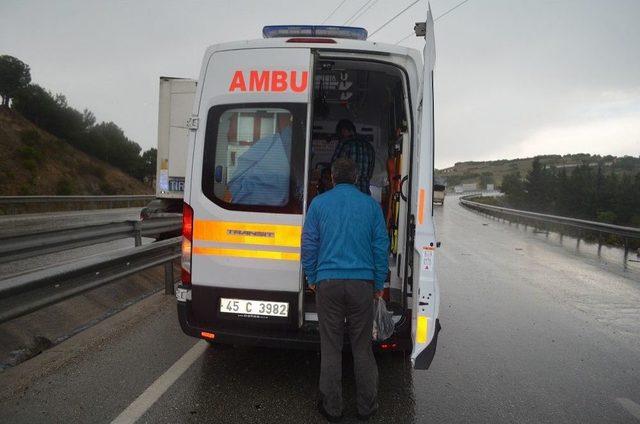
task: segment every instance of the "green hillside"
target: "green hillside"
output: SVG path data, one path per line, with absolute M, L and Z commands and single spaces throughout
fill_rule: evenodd
M 507 159 L 491 161 L 476 161 L 458 162 L 452 167 L 436 170 L 437 178 L 444 180 L 449 188 L 462 183 L 475 183 L 484 188 L 488 184 L 493 184 L 497 187 L 501 186 L 503 177 L 518 171 L 523 178 L 531 168 L 534 158 Z M 541 164 L 545 167 L 565 168 L 569 173 L 579 165 L 586 163 L 595 168 L 601 163 L 605 173 L 636 173 L 640 171 L 640 157 L 625 156 L 621 157 L 584 154 L 573 154 L 571 155 L 551 155 L 539 156 Z

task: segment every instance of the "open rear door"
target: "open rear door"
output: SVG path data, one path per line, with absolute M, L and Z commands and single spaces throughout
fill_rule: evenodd
M 413 202 L 412 214 L 415 218 L 415 234 L 413 250 L 412 281 L 412 328 L 413 350 L 411 356 L 412 363 L 416 369 L 428 369 L 435 354 L 438 332 L 440 328 L 438 322 L 439 292 L 435 274 L 435 250 L 437 246 L 433 216 L 433 166 L 434 144 L 433 75 L 435 57 L 434 24 L 430 8 L 429 8 L 426 22 L 424 54 L 424 65 L 422 79 L 422 97 L 419 116 L 420 124 L 419 130 L 420 136 L 413 159 L 413 168 L 412 187 L 414 191 L 412 198 L 418 200 Z

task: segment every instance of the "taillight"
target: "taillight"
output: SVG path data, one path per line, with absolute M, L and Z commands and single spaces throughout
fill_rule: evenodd
M 193 230 L 193 210 L 187 203 L 183 203 L 182 239 L 181 258 L 181 278 L 182 284 L 187 285 L 191 284 L 191 264 L 192 252 Z

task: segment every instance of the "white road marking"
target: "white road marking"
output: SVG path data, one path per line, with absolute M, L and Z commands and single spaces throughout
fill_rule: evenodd
M 616 401 L 621 404 L 622 407 L 633 416 L 637 419 L 640 420 L 640 405 L 639 405 L 631 400 L 626 398 L 616 398 Z
M 135 423 L 173 384 L 202 354 L 208 348 L 208 344 L 205 340 L 200 340 L 163 374 L 157 379 L 116 418 L 110 424 L 124 424 Z

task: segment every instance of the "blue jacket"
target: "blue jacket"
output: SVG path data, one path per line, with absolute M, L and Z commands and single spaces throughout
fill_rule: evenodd
M 374 281 L 376 290 L 382 290 L 388 271 L 389 240 L 380 205 L 368 195 L 362 193 L 353 184 L 339 184 L 333 189 L 314 198 L 308 210 L 303 230 L 301 251 L 303 267 L 309 284 L 315 284 L 328 279 L 358 279 Z

